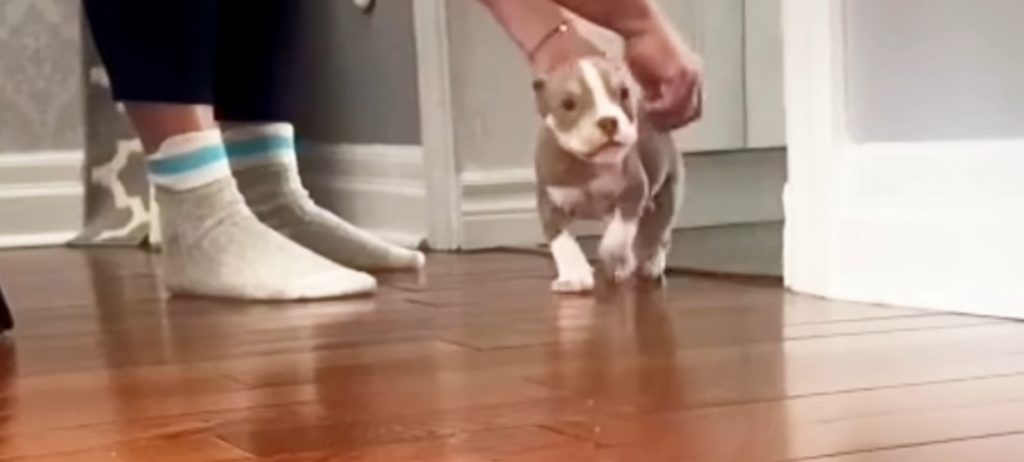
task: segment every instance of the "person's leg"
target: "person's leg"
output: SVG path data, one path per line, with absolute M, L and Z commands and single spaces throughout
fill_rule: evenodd
M 9 330 L 13 329 L 14 325 L 14 321 L 13 316 L 8 305 L 1 286 L 0 286 L 0 335 Z
M 160 208 L 164 239 L 163 257 L 165 285 L 175 293 L 249 299 L 294 299 L 342 296 L 372 291 L 376 284 L 371 276 L 344 268 L 294 243 L 261 223 L 246 206 L 231 172 L 221 133 L 213 118 L 212 104 L 218 2 L 207 0 L 84 0 L 84 10 L 117 100 L 122 101 L 146 149 L 150 173 Z
M 425 260 L 423 253 L 391 244 L 347 222 L 315 204 L 302 184 L 297 166 L 293 127 L 288 123 L 294 73 L 295 43 L 299 10 L 304 2 L 292 0 L 220 0 L 225 20 L 219 32 L 219 47 L 222 57 L 218 62 L 214 96 L 216 116 L 224 125 L 227 148 L 233 170 L 248 204 L 262 221 L 302 245 L 336 262 L 364 270 L 408 269 L 421 267 Z
M 213 89 L 210 70 L 215 60 L 215 51 L 209 42 L 216 34 L 215 2 L 155 0 L 151 2 L 139 2 L 132 0 L 83 0 L 83 9 L 102 61 L 110 78 L 115 99 L 123 102 L 147 152 L 155 152 L 163 140 L 179 134 L 216 128 L 212 113 Z

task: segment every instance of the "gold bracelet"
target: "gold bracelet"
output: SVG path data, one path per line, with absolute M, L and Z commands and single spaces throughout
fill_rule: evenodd
M 527 56 L 530 62 L 533 62 L 537 53 L 552 39 L 561 34 L 568 32 L 571 26 L 567 22 L 563 21 L 546 33 L 529 51 Z

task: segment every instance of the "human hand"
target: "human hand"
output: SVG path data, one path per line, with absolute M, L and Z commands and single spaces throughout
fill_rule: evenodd
M 636 80 L 644 90 L 645 97 L 644 106 L 655 126 L 661 130 L 670 131 L 687 126 L 700 118 L 703 110 L 703 64 L 701 58 L 681 41 L 665 23 L 652 22 L 635 34 L 625 37 L 625 58 Z

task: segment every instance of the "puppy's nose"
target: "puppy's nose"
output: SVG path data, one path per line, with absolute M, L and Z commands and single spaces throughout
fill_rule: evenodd
M 597 124 L 603 133 L 607 136 L 611 137 L 616 135 L 618 130 L 618 122 L 616 118 L 612 117 L 603 117 L 598 120 Z

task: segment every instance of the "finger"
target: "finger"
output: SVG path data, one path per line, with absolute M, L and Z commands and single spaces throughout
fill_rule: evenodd
M 669 131 L 681 128 L 695 120 L 702 111 L 702 104 L 695 104 L 699 99 L 696 87 L 689 83 L 681 80 L 676 80 L 664 86 L 658 98 L 648 102 L 647 108 L 653 122 L 659 129 Z
M 698 86 L 693 94 L 694 96 L 689 110 L 685 118 L 684 125 L 685 126 L 695 122 L 703 116 L 703 111 L 705 99 L 702 87 Z
M 695 83 L 691 82 L 686 87 L 686 92 L 683 98 L 684 103 L 680 117 L 665 121 L 668 124 L 672 124 L 672 129 L 685 127 L 699 120 L 703 115 L 703 111 L 705 99 L 703 88 L 699 81 Z M 674 112 L 669 114 L 675 115 Z
M 665 130 L 674 130 L 684 121 L 680 120 L 687 114 L 680 110 L 680 104 L 681 98 L 674 92 L 667 89 L 660 91 L 656 98 L 645 101 L 645 108 L 651 120 L 658 129 Z

